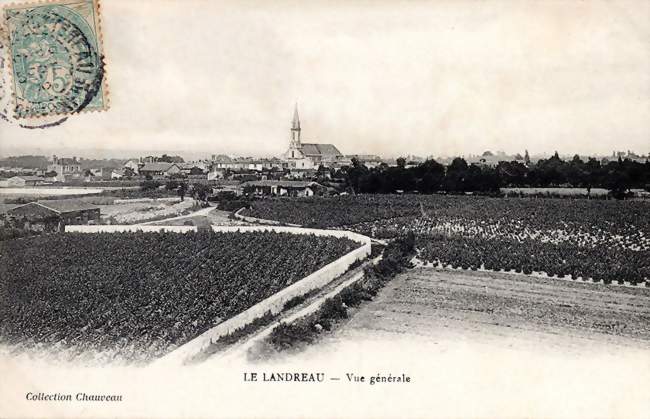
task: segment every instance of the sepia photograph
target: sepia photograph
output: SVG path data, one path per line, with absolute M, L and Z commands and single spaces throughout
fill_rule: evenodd
M 0 418 L 650 418 L 650 0 L 351 0 L 231 0 L 0 0 Z

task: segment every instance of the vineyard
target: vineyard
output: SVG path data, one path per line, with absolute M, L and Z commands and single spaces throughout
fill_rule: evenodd
M 0 342 L 14 347 L 55 348 L 77 353 L 89 351 L 127 360 L 144 360 L 161 355 L 186 342 L 219 323 L 239 313 L 356 248 L 356 243 L 346 239 L 270 232 L 226 233 L 205 232 L 181 234 L 164 233 L 114 233 L 47 235 L 0 242 Z
M 303 225 L 345 229 L 380 238 L 399 237 L 412 230 L 417 236 L 421 256 L 425 261 L 458 267 L 514 270 L 527 273 L 534 271 L 554 275 L 589 278 L 599 281 L 642 283 L 650 277 L 650 203 L 642 201 L 531 199 L 522 198 L 514 199 L 471 196 L 418 195 L 359 195 L 326 198 L 316 197 L 301 199 L 275 199 L 254 202 L 247 215 Z

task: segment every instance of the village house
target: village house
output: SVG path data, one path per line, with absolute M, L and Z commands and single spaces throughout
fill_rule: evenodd
M 207 170 L 206 165 L 201 162 L 196 163 L 180 163 L 176 164 L 184 175 L 204 175 Z
M 91 181 L 106 180 L 110 180 L 112 177 L 112 173 L 113 169 L 109 168 L 93 168 L 85 172 L 85 179 L 87 182 Z
M 221 179 L 224 179 L 226 175 L 228 169 L 219 168 L 213 167 L 208 173 L 207 178 L 209 181 Z
M 263 180 L 261 181 L 252 181 L 243 183 L 242 186 L 244 193 L 252 193 L 257 195 L 278 196 L 305 197 L 314 195 L 322 186 L 315 182 L 282 180 Z
M 132 170 L 134 174 L 138 174 L 139 172 L 139 168 L 144 164 L 142 164 L 137 160 L 131 159 L 126 162 L 123 166 L 124 169 L 128 169 Z
M 154 162 L 156 163 L 145 163 L 139 170 L 139 174 L 144 177 L 149 176 L 154 179 L 170 178 L 182 174 L 181 168 L 175 163 Z
M 6 211 L 2 216 L 4 226 L 35 231 L 42 231 L 51 232 L 64 230 L 65 225 L 94 224 L 98 223 L 100 219 L 100 209 L 97 205 L 93 205 L 77 199 L 65 199 L 61 200 L 44 200 L 17 206 Z
M 65 182 L 66 178 L 73 177 L 81 177 L 82 175 L 81 164 L 76 157 L 68 158 L 60 158 L 53 154 L 52 163 L 48 165 L 47 170 L 49 172 L 56 172 L 56 181 Z
M 242 183 L 238 181 L 234 180 L 217 180 L 214 184 L 212 188 L 213 190 L 213 194 L 226 193 L 231 193 L 236 196 L 240 196 L 243 192 L 242 187 Z
M 316 168 L 292 168 L 285 176 L 286 178 L 291 179 L 307 179 L 314 178 L 318 173 Z
M 369 169 L 377 167 L 384 163 L 381 157 L 376 155 L 364 154 L 358 154 L 354 155 L 347 155 L 346 158 L 351 162 L 353 158 L 355 159 Z
M 34 186 L 41 185 L 47 183 L 47 180 L 44 178 L 36 176 L 14 176 L 14 177 L 7 179 L 5 183 L 7 187 L 19 187 Z

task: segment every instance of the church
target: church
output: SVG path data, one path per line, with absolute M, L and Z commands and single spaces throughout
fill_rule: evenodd
M 328 167 L 340 165 L 346 160 L 334 144 L 304 143 L 301 140 L 301 128 L 297 105 L 296 103 L 291 126 L 289 149 L 282 155 L 282 159 L 288 163 L 289 168 L 298 169 L 313 169 L 317 168 L 321 165 Z

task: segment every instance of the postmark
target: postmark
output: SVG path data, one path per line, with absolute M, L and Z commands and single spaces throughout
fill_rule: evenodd
M 4 17 L 8 34 L 7 43 L 7 60 L 11 69 L 9 73 L 12 79 L 9 83 L 13 91 L 13 117 L 21 122 L 22 126 L 31 127 L 35 125 L 23 122 L 34 118 L 52 120 L 40 125 L 48 126 L 65 116 L 81 112 L 106 110 L 108 106 L 108 92 L 106 84 L 98 4 L 97 0 L 56 0 L 43 3 L 33 3 L 5 6 Z

